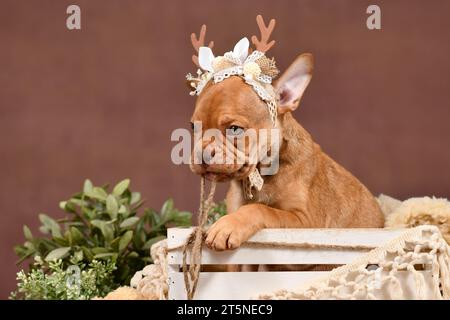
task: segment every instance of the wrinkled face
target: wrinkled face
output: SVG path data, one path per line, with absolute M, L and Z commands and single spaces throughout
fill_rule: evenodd
M 209 179 L 214 178 L 219 181 L 225 181 L 231 179 L 243 179 L 259 165 L 260 157 L 265 153 L 269 152 L 273 126 L 266 105 L 248 84 L 239 77 L 234 76 L 216 84 L 209 83 L 197 99 L 195 109 L 191 119 L 194 129 L 194 147 L 191 157 L 191 170 L 197 174 L 204 175 Z M 267 136 L 260 135 L 259 132 L 266 132 Z M 201 129 L 202 135 L 198 134 Z
M 277 110 L 279 116 L 275 129 L 272 125 L 266 103 L 262 101 L 250 85 L 246 84 L 243 79 L 237 76 L 233 76 L 216 84 L 209 83 L 203 90 L 197 100 L 195 109 L 191 120 L 194 130 L 194 148 L 191 155 L 191 170 L 195 173 L 203 175 L 210 179 L 214 178 L 218 181 L 225 181 L 231 179 L 243 179 L 257 167 L 263 176 L 275 174 L 278 169 L 278 153 L 281 146 L 282 130 L 277 129 L 282 126 L 282 114 L 293 111 L 298 107 L 303 94 L 311 79 L 313 70 L 313 56 L 307 53 L 298 56 L 291 65 L 273 85 L 275 91 L 278 95 Z

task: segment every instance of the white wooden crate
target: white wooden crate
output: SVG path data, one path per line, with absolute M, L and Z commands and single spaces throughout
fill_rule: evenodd
M 292 244 L 305 243 L 321 245 L 348 246 L 357 246 L 362 248 L 357 250 L 341 248 L 332 249 L 326 248 L 304 248 L 261 246 L 242 247 L 236 250 L 217 252 L 204 247 L 202 257 L 202 265 L 271 264 L 283 265 L 302 264 L 327 265 L 346 264 L 351 262 L 361 255 L 371 250 L 363 247 L 376 247 L 382 245 L 401 234 L 405 230 L 385 229 L 263 229 L 248 241 L 256 241 L 260 243 L 273 243 Z M 201 272 L 195 299 L 248 299 L 261 293 L 275 291 L 281 289 L 295 289 L 303 282 L 322 275 L 327 271 L 279 271 L 275 272 Z M 181 270 L 182 260 L 182 249 L 170 250 L 170 248 L 176 248 L 184 244 L 193 230 L 192 228 L 172 228 L 168 230 L 169 299 L 186 299 L 186 294 L 183 274 Z M 409 286 L 414 284 L 414 280 L 410 272 L 404 272 L 402 281 L 407 292 Z M 431 295 L 431 275 L 429 271 L 423 271 L 424 276 L 429 279 L 430 287 L 425 290 Z

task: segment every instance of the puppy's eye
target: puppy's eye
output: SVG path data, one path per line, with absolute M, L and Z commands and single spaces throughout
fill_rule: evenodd
M 230 134 L 236 136 L 240 135 L 244 133 L 244 129 L 241 127 L 234 125 L 233 125 L 229 127 L 227 131 Z

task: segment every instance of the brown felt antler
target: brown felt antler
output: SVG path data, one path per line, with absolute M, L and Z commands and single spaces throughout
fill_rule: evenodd
M 199 52 L 199 48 L 206 45 L 205 44 L 206 26 L 207 25 L 202 25 L 198 39 L 195 33 L 191 33 L 191 42 L 193 46 L 197 53 Z M 192 58 L 193 63 L 199 67 L 198 56 L 194 54 Z M 210 42 L 208 46 L 209 48 L 213 48 L 215 42 L 211 41 Z
M 256 50 L 266 53 L 275 43 L 275 40 L 268 42 L 271 34 L 272 33 L 276 23 L 275 19 L 271 19 L 267 27 L 266 26 L 263 19 L 261 15 L 257 15 L 256 19 L 261 35 L 261 40 L 257 40 L 259 39 L 255 35 L 251 37 L 252 42 L 255 46 Z

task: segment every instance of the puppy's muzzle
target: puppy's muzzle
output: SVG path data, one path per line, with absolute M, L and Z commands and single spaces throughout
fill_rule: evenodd
M 199 141 L 200 146 L 197 144 L 191 154 L 191 158 L 190 167 L 193 172 L 197 174 L 212 178 L 213 177 L 220 182 L 234 178 L 242 178 L 250 172 L 246 172 L 252 167 L 247 164 L 245 154 L 229 143 L 217 144 L 207 141 Z

